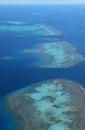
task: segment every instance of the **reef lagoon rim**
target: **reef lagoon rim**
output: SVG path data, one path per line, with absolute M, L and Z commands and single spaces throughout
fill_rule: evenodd
M 35 84 L 30 87 L 28 86 L 24 89 L 17 91 L 6 96 L 5 98 L 9 111 L 13 113 L 17 119 L 17 124 L 16 129 L 19 130 L 43 130 L 85 130 L 85 91 L 80 84 L 67 80 L 60 79 L 57 79 L 53 80 L 49 80 L 45 81 Z
M 42 68 L 66 68 L 71 67 L 79 63 L 79 62 L 83 62 L 85 59 L 85 57 L 82 55 L 78 53 L 77 54 L 76 48 L 74 48 L 71 44 L 66 41 L 61 41 L 59 40 L 55 42 L 47 42 L 41 43 L 37 45 L 36 45 L 35 49 L 30 49 L 28 48 L 27 50 L 27 48 L 23 50 L 22 51 L 23 54 L 33 54 L 40 57 L 41 60 L 42 58 L 41 62 L 38 63 L 33 66 L 36 66 Z
M 15 21 L 1 21 L 0 24 L 0 32 L 2 32 L 6 33 L 10 32 L 14 34 L 14 32 L 20 35 L 21 36 L 28 36 L 28 34 L 30 35 L 33 34 L 31 35 L 41 36 L 39 35 L 48 36 L 56 36 L 54 35 L 58 36 L 56 35 L 61 35 L 61 32 L 58 30 L 57 30 L 50 26 L 45 24 L 40 23 L 36 24 L 29 24 L 29 22 Z

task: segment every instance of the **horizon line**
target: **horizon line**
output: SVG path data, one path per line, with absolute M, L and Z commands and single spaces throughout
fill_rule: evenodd
M 0 3 L 0 5 L 81 5 L 85 4 L 85 3 L 41 3 L 43 4 L 37 3 Z

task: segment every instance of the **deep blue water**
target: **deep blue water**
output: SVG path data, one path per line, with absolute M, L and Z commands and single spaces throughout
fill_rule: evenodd
M 39 37 L 31 35 L 29 36 L 23 36 L 21 37 L 14 34 L 14 35 L 9 32 L 7 33 L 0 33 L 0 58 L 6 55 L 15 55 L 17 54 L 19 49 L 27 48 L 31 47 L 30 48 L 35 46 L 35 44 L 45 41 L 45 42 L 50 40 L 51 39 L 57 38 L 68 41 L 69 42 L 76 48 L 79 53 L 85 56 L 85 5 L 28 5 L 15 5 L 17 6 L 9 5 L 0 5 L 0 21 L 10 20 L 19 21 L 29 22 L 30 24 L 37 23 L 44 23 L 50 25 L 55 28 L 61 31 L 63 35 L 49 38 L 50 37 L 45 37 L 41 36 Z M 76 65 L 73 67 L 65 69 L 55 69 L 47 68 L 42 69 L 34 67 L 31 67 L 31 63 L 35 63 L 35 59 L 33 56 L 29 56 L 24 59 L 23 58 L 15 61 L 16 60 L 6 61 L 0 61 L 0 97 L 2 97 L 9 93 L 24 87 L 31 84 L 48 79 L 61 78 L 67 79 L 78 82 L 84 86 L 85 84 L 85 62 L 80 63 Z M 10 118 L 10 116 L 5 117 L 0 115 L 0 119 L 2 126 L 0 124 L 0 130 L 9 130 L 10 128 L 8 117 Z M 34 13 L 41 13 L 44 15 L 31 15 Z M 4 121 L 6 125 L 7 124 L 8 124 L 5 129 L 4 125 Z M 0 106 L 2 109 L 1 105 L 4 103 L 1 103 Z M 26 65 L 29 64 L 30 66 Z M 1 108 L 0 111 L 2 112 Z M 48 38 L 48 40 L 45 39 Z

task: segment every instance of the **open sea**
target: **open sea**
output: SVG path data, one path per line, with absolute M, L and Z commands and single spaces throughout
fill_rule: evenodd
M 85 5 L 0 5 L 0 21 L 18 21 L 27 22 L 30 24 L 36 24 L 40 23 L 52 26 L 54 28 L 57 30 L 60 30 L 62 35 L 58 36 L 51 37 L 51 39 L 60 39 L 68 42 L 75 47 L 78 53 L 83 55 L 84 57 L 85 55 Z M 3 104 L 3 100 L 2 98 L 6 95 L 10 93 L 25 87 L 31 84 L 39 82 L 44 80 L 51 79 L 60 78 L 67 79 L 80 83 L 84 88 L 85 84 L 85 62 L 82 62 L 72 67 L 64 69 L 46 68 L 42 68 L 32 67 L 31 64 L 36 62 L 35 61 L 35 57 L 31 55 L 25 58 L 21 58 L 18 60 L 0 60 L 0 130 L 14 130 L 14 126 L 15 122 L 12 118 L 10 114 L 4 111 L 5 107 L 5 104 Z M 19 52 L 17 51 L 26 48 L 31 48 L 36 46 L 34 45 L 43 42 L 48 42 L 49 40 L 49 36 L 40 36 L 40 37 L 36 35 L 35 36 L 31 35 L 25 36 L 18 36 L 14 34 L 14 35 L 9 32 L 5 33 L 0 32 L 0 59 L 5 56 L 11 55 L 15 55 Z M 36 61 L 40 60 L 37 57 Z

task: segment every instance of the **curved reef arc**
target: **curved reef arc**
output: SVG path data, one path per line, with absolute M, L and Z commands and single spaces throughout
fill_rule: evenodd
M 39 56 L 40 58 L 41 60 L 42 58 L 41 62 L 40 62 L 35 65 L 36 67 L 45 68 L 66 68 L 74 66 L 76 64 L 85 60 L 84 56 L 81 56 L 83 55 L 77 53 L 75 48 L 69 43 L 66 41 L 58 41 L 54 42 L 46 42 L 38 44 L 34 49 L 30 49 L 28 48 L 27 50 L 27 48 L 22 51 L 23 54 L 34 54 L 35 56 Z

